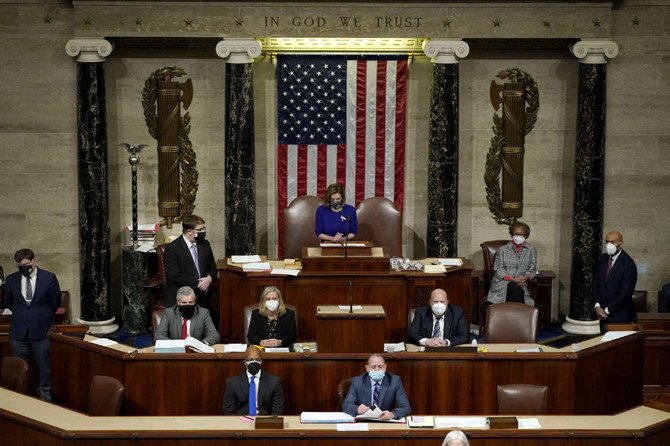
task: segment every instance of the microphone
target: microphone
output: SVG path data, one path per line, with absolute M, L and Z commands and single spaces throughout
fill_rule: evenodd
M 353 304 L 352 285 L 352 281 L 350 280 L 348 281 L 349 293 L 349 300 L 350 304 L 349 313 L 353 313 Z

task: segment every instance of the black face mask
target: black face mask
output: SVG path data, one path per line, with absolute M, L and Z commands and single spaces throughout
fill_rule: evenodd
M 18 265 L 18 270 L 23 276 L 27 277 L 31 274 L 33 270 L 33 266 L 31 265 Z
M 181 315 L 184 319 L 189 319 L 193 317 L 195 310 L 195 305 L 179 305 L 178 308 Z
M 205 240 L 206 236 L 206 232 L 202 231 L 204 232 L 197 232 L 195 238 L 196 242 L 201 242 Z
M 343 201 L 341 200 L 332 200 L 330 203 L 330 205 L 331 209 L 336 210 L 342 207 L 343 205 Z
M 252 375 L 256 375 L 261 369 L 261 363 L 254 361 L 247 364 L 247 371 Z

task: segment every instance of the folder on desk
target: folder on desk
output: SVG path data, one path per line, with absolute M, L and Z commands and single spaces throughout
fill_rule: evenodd
M 301 423 L 352 423 L 355 421 L 354 417 L 343 412 L 302 412 L 300 416 Z

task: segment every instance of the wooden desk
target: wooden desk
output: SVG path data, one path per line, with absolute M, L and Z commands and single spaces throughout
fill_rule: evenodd
M 400 272 L 392 271 L 371 271 L 349 272 L 333 271 L 319 272 L 301 271 L 298 277 L 273 275 L 269 273 L 245 273 L 239 267 L 228 265 L 226 260 L 219 260 L 217 265 L 221 290 L 220 313 L 220 330 L 222 341 L 240 342 L 244 341 L 243 314 L 244 306 L 257 303 L 265 286 L 273 285 L 279 288 L 286 303 L 296 306 L 299 323 L 299 340 L 316 340 L 316 305 L 348 304 L 350 287 L 354 304 L 371 304 L 382 305 L 388 314 L 384 326 L 384 341 L 396 342 L 405 340 L 407 331 L 407 316 L 410 309 L 426 305 L 431 291 L 436 288 L 445 288 L 451 302 L 464 308 L 468 322 L 472 320 L 472 309 L 471 274 L 473 267 L 469 260 L 464 260 L 463 266 L 450 268 L 447 273 L 431 274 L 415 271 Z
M 572 352 L 570 347 L 559 350 L 548 347 L 541 353 L 513 353 L 518 346 L 501 344 L 485 346 L 489 352 L 398 352 L 385 355 L 388 371 L 399 375 L 403 380 L 414 414 L 443 413 L 452 414 L 495 413 L 497 409 L 496 385 L 520 382 L 548 386 L 547 414 L 611 414 L 642 404 L 643 334 L 635 333 L 610 342 L 599 343 L 597 339 L 582 342 L 580 351 Z M 76 410 L 84 410 L 92 377 L 97 374 L 113 376 L 126 385 L 125 413 L 133 415 L 215 415 L 221 413 L 226 378 L 241 373 L 243 354 L 218 353 L 208 354 L 187 353 L 181 354 L 127 353 L 89 343 L 57 332 L 66 329 L 73 330 L 78 326 L 63 326 L 51 332 L 52 377 L 54 401 Z M 340 408 L 336 393 L 338 384 L 341 380 L 363 373 L 368 353 L 277 353 L 264 355 L 263 369 L 281 378 L 286 393 L 286 414 L 298 414 L 303 411 L 332 411 Z
M 363 305 L 362 309 L 349 313 L 349 310 L 342 310 L 337 306 L 321 306 L 317 306 L 317 340 L 319 352 L 324 353 L 363 353 L 383 350 L 384 332 L 384 322 L 386 315 L 382 306 L 378 305 Z
M 81 446 L 162 446 L 169 444 L 200 446 L 273 446 L 317 444 L 321 446 L 346 446 L 363 443 L 370 446 L 438 446 L 450 429 L 409 429 L 403 424 L 369 424 L 370 432 L 337 432 L 334 424 L 301 424 L 297 416 L 284 417 L 284 430 L 254 430 L 254 424 L 241 422 L 240 417 L 213 416 L 209 417 L 186 416 L 176 417 L 93 417 L 0 388 L 0 445 Z M 472 444 L 478 446 L 551 446 L 567 444 L 571 446 L 660 446 L 670 441 L 670 416 L 668 406 L 659 404 L 654 407 L 640 406 L 612 416 L 537 416 L 542 428 L 530 430 L 465 430 Z

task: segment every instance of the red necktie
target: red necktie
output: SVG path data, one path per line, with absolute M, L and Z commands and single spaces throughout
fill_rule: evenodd
M 181 339 L 186 339 L 188 336 L 187 324 L 187 320 L 186 319 L 182 319 L 182 326 L 181 335 Z
M 613 265 L 613 261 L 611 256 L 610 255 L 608 262 L 606 274 L 606 278 L 608 276 Z

